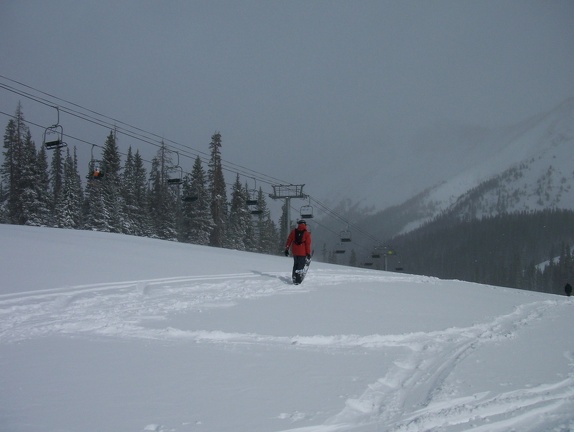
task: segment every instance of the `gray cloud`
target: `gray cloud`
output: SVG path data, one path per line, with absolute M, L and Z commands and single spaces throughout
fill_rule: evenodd
M 5 0 L 0 7 L 1 74 L 178 142 L 206 151 L 212 132 L 223 133 L 223 156 L 228 160 L 289 181 L 307 183 L 307 191 L 315 195 L 325 194 L 344 177 L 349 182 L 369 181 L 366 173 L 392 164 L 420 131 L 442 121 L 491 127 L 508 124 L 549 109 L 574 93 L 574 4 L 570 1 L 535 2 L 522 0 L 467 2 L 445 0 L 401 2 L 395 1 L 214 1 L 111 1 L 83 2 L 56 0 L 50 2 Z M 106 132 L 71 119 L 64 119 L 75 133 L 97 143 L 104 143 Z M 54 115 L 48 108 L 22 99 L 27 119 L 50 125 Z M 1 111 L 12 113 L 19 97 L 2 90 Z M 153 154 L 155 149 L 126 138 L 119 145 L 139 147 L 143 153 Z

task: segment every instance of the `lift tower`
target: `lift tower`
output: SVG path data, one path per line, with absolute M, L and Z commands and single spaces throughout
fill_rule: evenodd
M 290 201 L 292 198 L 301 199 L 306 199 L 307 197 L 303 192 L 304 184 L 296 185 L 290 184 L 288 185 L 272 185 L 273 189 L 273 194 L 268 195 L 273 199 L 281 199 L 285 200 L 285 206 L 286 212 L 285 216 L 286 226 L 285 228 L 287 235 L 290 231 L 291 224 L 290 211 Z

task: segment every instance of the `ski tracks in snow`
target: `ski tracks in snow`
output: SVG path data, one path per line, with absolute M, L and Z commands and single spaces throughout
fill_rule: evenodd
M 406 355 L 395 362 L 385 376 L 370 386 L 359 398 L 347 400 L 345 408 L 327 423 L 334 425 L 349 425 L 348 430 L 355 429 L 356 425 L 384 425 L 384 431 L 420 432 L 425 431 L 470 430 L 484 432 L 519 430 L 536 430 L 537 422 L 543 419 L 548 425 L 548 419 L 555 411 L 568 406 L 572 408 L 574 401 L 574 372 L 561 381 L 492 395 L 486 392 L 456 397 L 444 383 L 458 365 L 482 345 L 514 338 L 517 332 L 542 316 L 546 310 L 559 305 L 553 301 L 543 301 L 519 306 L 512 313 L 498 317 L 490 322 L 475 325 L 465 328 L 453 328 L 439 331 L 398 336 L 383 337 L 378 342 L 379 346 L 395 346 L 401 343 L 407 350 Z M 568 423 L 569 419 L 557 417 L 557 424 Z M 556 431 L 571 430 L 557 427 Z M 570 362 L 570 367 L 574 371 L 574 362 Z
M 376 430 L 418 432 L 426 431 L 467 430 L 470 426 L 477 431 L 530 430 L 537 420 L 561 410 L 565 403 L 572 407 L 574 399 L 574 372 L 559 382 L 494 394 L 487 392 L 460 396 L 447 385 L 448 379 L 459 365 L 482 345 L 514 339 L 516 334 L 559 304 L 554 301 L 540 301 L 521 305 L 510 313 L 469 327 L 403 334 L 284 336 L 199 330 L 182 330 L 167 326 L 148 326 L 150 321 L 163 321 L 169 314 L 209 307 L 223 307 L 232 305 L 239 300 L 285 293 L 305 293 L 306 285 L 294 287 L 288 283 L 288 274 L 251 272 L 224 275 L 208 275 L 76 286 L 0 295 L 0 344 L 58 334 L 137 339 L 151 339 L 172 342 L 192 341 L 198 343 L 279 345 L 289 349 L 385 351 L 392 347 L 396 358 L 391 368 L 378 380 L 370 385 L 360 397 L 347 399 L 342 410 L 323 424 L 290 430 L 301 432 L 323 432 L 339 430 Z M 332 285 L 351 281 L 358 282 L 356 272 L 331 274 L 317 272 L 307 283 Z M 359 279 L 413 283 L 433 283 L 433 278 L 403 275 L 389 276 L 367 272 Z M 566 352 L 570 367 L 574 371 L 574 352 Z
M 207 307 L 231 305 L 240 299 L 269 295 L 282 291 L 289 291 L 292 287 L 278 281 L 278 276 L 271 274 L 249 273 L 182 277 L 115 283 L 104 283 L 0 295 L 0 343 L 56 334 L 90 334 L 129 338 L 172 339 L 182 337 L 182 333 L 174 329 L 159 330 L 146 328 L 141 323 L 152 320 L 163 320 L 168 314 Z

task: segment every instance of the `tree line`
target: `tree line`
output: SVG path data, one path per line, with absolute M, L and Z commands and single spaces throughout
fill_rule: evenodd
M 111 129 L 104 143 L 100 159 L 90 161 L 84 182 L 81 178 L 76 150 L 68 147 L 56 147 L 48 152 L 44 146 L 36 147 L 19 104 L 13 117 L 9 120 L 4 132 L 3 151 L 4 158 L 0 171 L 0 223 L 88 230 L 117 233 L 272 254 L 280 252 L 280 233 L 272 219 L 262 190 L 254 191 L 242 184 L 238 173 L 230 191 L 230 200 L 223 173 L 221 154 L 222 139 L 219 131 L 213 134 L 209 145 L 210 157 L 206 169 L 198 155 L 190 173 L 185 173 L 174 159 L 178 155 L 162 142 L 148 172 L 139 151 L 129 148 L 123 165 L 117 143 L 117 133 Z
M 548 209 L 542 211 L 505 214 L 477 219 L 460 220 L 454 216 L 444 215 L 412 232 L 392 238 L 391 243 L 400 255 L 401 262 L 409 273 L 430 275 L 446 279 L 457 279 L 487 284 L 558 294 L 564 294 L 565 284 L 574 282 L 574 261 L 571 247 L 574 243 L 574 211 L 563 209 Z

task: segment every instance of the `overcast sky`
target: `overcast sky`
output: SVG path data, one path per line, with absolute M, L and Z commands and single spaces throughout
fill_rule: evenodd
M 467 124 L 494 127 L 513 123 L 548 110 L 574 94 L 574 1 L 490 0 L 362 1 L 258 1 L 30 0 L 0 0 L 0 75 L 4 76 L 179 143 L 207 152 L 211 135 L 218 130 L 223 138 L 222 154 L 226 160 L 293 183 L 306 183 L 306 191 L 319 198 L 343 177 L 350 182 L 366 181 L 365 172 L 392 162 L 392 155 L 406 147 L 418 131 L 438 123 Z M 13 113 L 20 99 L 27 119 L 45 125 L 54 123 L 54 111 L 0 87 L 0 112 Z M 91 131 L 90 125 L 62 115 L 61 122 L 69 133 L 102 145 L 105 140 L 106 130 Z M 145 143 L 119 137 L 124 152 L 129 144 L 152 157 L 156 149 Z M 89 144 L 69 142 L 89 153 Z M 183 160 L 184 169 L 191 170 L 192 160 Z M 9 118 L 0 115 L 0 125 L 4 128 Z M 233 182 L 233 174 L 226 173 L 226 181 Z M 405 183 L 411 174 L 405 166 Z M 14 85 L 0 77 L 0 83 Z

